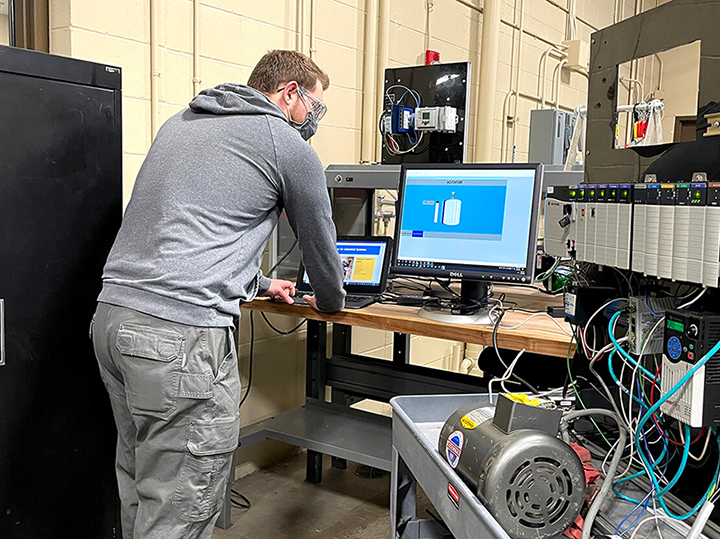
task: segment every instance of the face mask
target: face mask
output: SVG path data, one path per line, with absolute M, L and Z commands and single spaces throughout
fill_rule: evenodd
M 315 135 L 318 129 L 318 119 L 312 111 L 308 111 L 306 118 L 302 123 L 295 122 L 288 112 L 289 124 L 297 130 L 305 141 L 307 141 L 314 135 Z

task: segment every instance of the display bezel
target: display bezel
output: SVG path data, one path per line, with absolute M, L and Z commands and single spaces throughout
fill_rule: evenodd
M 434 164 L 403 163 L 401 167 L 400 181 L 398 191 L 398 201 L 396 205 L 395 234 L 390 271 L 392 275 L 422 276 L 480 281 L 487 281 L 513 283 L 532 283 L 534 272 L 537 247 L 538 220 L 540 197 L 543 179 L 543 165 L 539 163 L 514 163 Z M 469 266 L 457 264 L 444 264 L 446 269 L 410 267 L 398 265 L 398 260 L 400 245 L 400 235 L 404 205 L 404 196 L 408 170 L 534 170 L 534 180 L 530 227 L 524 272 L 496 267 L 476 266 Z

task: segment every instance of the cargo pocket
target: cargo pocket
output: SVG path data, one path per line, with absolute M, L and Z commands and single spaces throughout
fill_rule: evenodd
M 190 426 L 187 447 L 181 471 L 173 498 L 173 506 L 180 517 L 187 522 L 198 522 L 206 520 L 220 510 L 226 489 L 232 463 L 232 453 L 238 445 L 239 429 L 239 416 L 237 415 L 231 419 L 193 422 Z
M 116 347 L 125 360 L 122 367 L 128 403 L 131 413 L 166 418 L 174 411 L 178 391 L 180 363 L 179 359 L 183 352 L 184 337 L 179 332 L 132 324 L 120 325 L 116 339 Z

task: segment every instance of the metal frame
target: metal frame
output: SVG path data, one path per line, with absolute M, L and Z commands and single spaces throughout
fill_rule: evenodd
M 15 16 L 15 0 L 8 0 L 8 17 L 9 39 L 9 44 L 12 48 L 16 46 L 16 39 Z
M 631 149 L 614 149 L 615 126 L 617 122 L 618 65 L 659 52 L 701 40 L 701 51 L 698 107 L 713 101 L 719 101 L 718 92 L 720 85 L 720 66 L 716 60 L 720 55 L 720 39 L 717 32 L 716 22 L 720 16 L 720 6 L 712 0 L 675 0 L 592 34 L 588 92 L 585 181 L 591 183 L 632 183 L 641 180 L 640 175 L 665 150 L 673 144 L 645 147 L 638 150 L 649 156 L 643 157 Z M 690 146 L 695 142 L 686 142 L 681 146 Z
M 327 343 L 328 329 L 327 322 L 308 320 L 307 331 L 306 405 L 243 429 L 240 440 L 243 446 L 249 446 L 265 439 L 273 439 L 308 448 L 306 481 L 316 484 L 322 481 L 322 454 L 332 455 L 334 467 L 345 468 L 347 459 L 389 471 L 392 467 L 390 418 L 350 408 L 350 404 L 365 399 L 387 401 L 399 395 L 446 394 L 479 393 L 488 390 L 484 379 L 446 371 L 409 364 L 410 335 L 394 333 L 393 361 L 381 360 L 351 353 L 352 326 L 333 324 L 331 356 L 327 358 Z M 325 386 L 332 387 L 332 402 L 325 402 Z

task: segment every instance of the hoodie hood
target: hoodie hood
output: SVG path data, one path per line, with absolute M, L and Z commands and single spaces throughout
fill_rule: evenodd
M 277 105 L 270 101 L 268 97 L 260 91 L 245 85 L 239 84 L 226 83 L 203 90 L 190 102 L 189 107 L 194 113 L 208 113 L 218 115 L 271 115 L 287 121 L 286 116 Z

